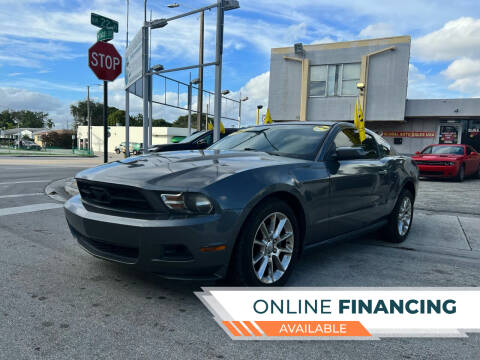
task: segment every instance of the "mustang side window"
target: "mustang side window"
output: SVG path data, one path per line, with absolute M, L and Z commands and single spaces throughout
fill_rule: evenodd
M 373 137 L 367 133 L 366 138 L 361 144 L 358 133 L 354 129 L 348 128 L 350 129 L 344 129 L 337 134 L 334 143 L 336 148 L 343 147 L 362 147 L 368 155 L 365 157 L 374 159 L 378 158 L 378 150 L 377 145 Z

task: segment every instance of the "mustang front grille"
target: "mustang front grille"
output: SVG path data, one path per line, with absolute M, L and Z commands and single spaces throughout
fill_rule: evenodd
M 141 191 L 125 186 L 112 184 L 93 182 L 82 180 L 77 180 L 77 183 L 82 200 L 91 205 L 121 211 L 134 212 L 138 211 L 143 212 L 160 212 L 152 207 Z

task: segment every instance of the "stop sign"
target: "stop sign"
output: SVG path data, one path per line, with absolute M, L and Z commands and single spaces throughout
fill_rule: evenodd
M 88 49 L 89 54 L 88 58 L 89 66 L 96 75 L 99 80 L 112 81 L 122 73 L 122 58 L 113 45 L 105 42 L 98 42 Z

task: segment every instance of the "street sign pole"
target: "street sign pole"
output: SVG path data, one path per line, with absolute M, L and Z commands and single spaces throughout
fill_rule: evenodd
M 104 99 L 103 116 L 104 136 L 104 163 L 108 163 L 108 130 L 107 121 L 108 101 L 108 82 L 104 80 Z
M 129 95 L 130 93 L 128 88 L 126 88 L 125 91 L 125 132 L 126 130 L 125 137 L 126 143 L 125 156 L 128 157 L 130 156 L 129 146 L 130 144 L 129 134 L 130 130 L 130 124 L 129 119 L 130 121 L 129 110 Z M 127 6 L 126 27 L 126 51 L 128 48 L 129 36 L 128 32 L 129 20 L 129 0 L 127 0 Z

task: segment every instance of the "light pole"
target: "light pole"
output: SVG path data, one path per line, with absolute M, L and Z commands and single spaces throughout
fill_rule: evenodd
M 241 112 L 242 102 L 246 101 L 250 98 L 246 97 L 242 99 L 241 94 L 240 92 L 239 107 L 238 124 L 238 128 L 242 127 L 241 126 Z
M 204 47 L 204 10 L 200 14 L 200 29 L 199 52 L 199 61 L 198 76 L 199 82 L 198 86 L 197 105 L 197 126 L 199 130 L 201 127 L 201 122 L 203 110 L 203 77 Z
M 256 124 L 258 127 L 259 123 L 259 117 L 260 111 L 263 107 L 263 105 L 257 105 L 257 111 Z
M 129 119 L 130 121 L 129 110 L 129 95 L 130 93 L 128 88 L 126 88 L 125 91 L 125 147 L 125 157 L 130 157 L 129 143 L 130 145 L 129 130 L 130 124 Z M 129 0 L 127 0 L 126 29 L 126 49 L 128 49 L 129 36 L 128 32 L 129 22 Z
M 199 78 L 195 78 L 197 79 L 190 80 L 188 87 L 188 136 L 192 135 L 191 134 L 191 123 L 192 99 L 192 84 L 199 84 L 200 81 Z
M 216 53 L 215 62 L 204 64 L 200 64 L 164 70 L 159 72 L 153 72 L 157 74 L 203 67 L 208 66 L 215 65 L 215 79 L 214 122 L 214 141 L 218 141 L 220 137 L 221 101 L 221 86 L 222 64 L 223 42 L 224 12 L 227 11 L 240 8 L 238 0 L 217 0 L 217 2 L 211 5 L 168 18 L 162 18 L 153 20 L 149 22 L 146 21 L 146 10 L 145 13 L 145 20 L 143 28 L 144 31 L 142 39 L 143 46 L 142 48 L 144 56 L 148 53 L 148 31 L 144 30 L 147 28 L 152 29 L 164 28 L 171 21 L 205 11 L 217 7 L 216 43 Z M 144 95 L 148 92 L 146 84 L 146 77 L 152 75 L 152 72 L 147 72 L 148 59 L 144 59 L 144 65 L 142 70 L 142 76 L 144 83 Z M 144 117 L 147 115 L 148 107 L 145 95 L 144 98 Z M 144 132 L 144 138 L 146 137 Z M 146 8 L 146 0 L 145 1 Z

